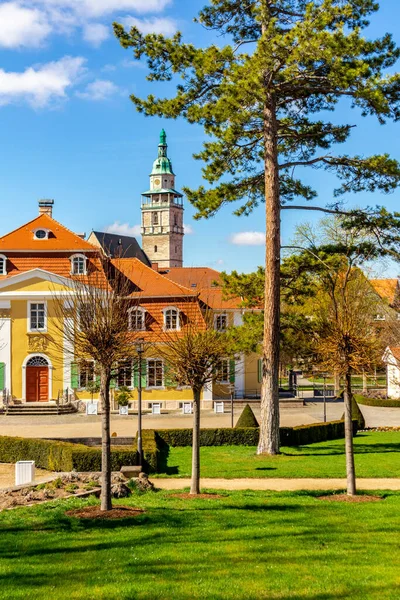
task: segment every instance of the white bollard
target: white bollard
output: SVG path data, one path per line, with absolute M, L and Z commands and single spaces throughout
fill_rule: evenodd
M 31 484 L 35 479 L 35 461 L 18 461 L 15 465 L 15 484 L 18 485 Z

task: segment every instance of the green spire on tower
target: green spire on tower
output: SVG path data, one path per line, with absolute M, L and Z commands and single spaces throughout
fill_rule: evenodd
M 166 133 L 163 128 L 160 133 L 160 142 L 158 148 L 158 158 L 154 161 L 152 170 L 151 175 L 171 174 L 174 175 L 171 161 L 170 160 L 167 155 L 167 148 L 168 148 L 166 139 L 167 139 Z

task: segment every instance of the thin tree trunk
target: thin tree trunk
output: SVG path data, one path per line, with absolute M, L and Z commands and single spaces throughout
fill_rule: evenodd
M 353 436 L 352 407 L 352 400 L 351 377 L 351 373 L 346 373 L 345 382 L 344 402 L 345 424 L 345 440 L 346 462 L 347 486 L 347 494 L 351 496 L 356 495 L 356 481 L 354 459 Z
M 264 110 L 264 133 L 266 229 L 265 297 L 264 312 L 264 324 L 262 368 L 261 411 L 260 435 L 257 453 L 278 454 L 280 449 L 279 432 L 279 347 L 280 325 L 280 209 L 279 178 L 277 158 L 277 129 L 275 100 L 269 92 Z
M 340 375 L 338 372 L 334 372 L 334 376 L 333 374 L 334 380 L 334 391 L 335 397 L 339 397 L 340 391 Z
M 190 494 L 200 494 L 200 394 L 200 390 L 193 390 L 194 403 L 193 404 L 193 430 L 192 453 L 192 470 Z
M 101 510 L 106 511 L 111 510 L 112 506 L 111 491 L 111 450 L 110 427 L 110 408 L 109 385 L 110 381 L 107 372 L 102 369 L 100 377 L 100 390 L 102 413 L 102 461 L 101 470 L 102 474 L 101 493 Z

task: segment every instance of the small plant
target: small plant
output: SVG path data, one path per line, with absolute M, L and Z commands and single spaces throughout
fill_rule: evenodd
M 85 390 L 91 394 L 91 400 L 93 401 L 93 395 L 99 393 L 100 389 L 100 385 L 98 381 L 96 380 L 90 380 L 92 381 L 88 381 L 87 386 L 86 384 Z
M 43 483 L 39 484 L 35 487 L 36 492 L 37 491 L 38 491 L 42 490 L 46 488 L 47 484 Z
M 128 406 L 131 398 L 132 398 L 132 394 L 131 390 L 127 387 L 125 386 L 121 386 L 116 394 L 116 400 L 119 406 Z
M 79 486 L 73 483 L 71 483 L 65 486 L 65 491 L 69 493 L 74 493 L 79 487 Z
M 99 486 L 99 483 L 92 480 L 91 480 L 84 485 L 84 489 L 87 491 L 89 491 Z

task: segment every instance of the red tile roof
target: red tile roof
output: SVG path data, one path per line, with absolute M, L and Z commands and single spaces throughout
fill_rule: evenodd
M 388 349 L 390 350 L 397 362 L 398 361 L 400 364 L 400 347 L 389 347 Z
M 210 308 L 219 310 L 240 308 L 242 302 L 240 298 L 231 298 L 227 299 L 223 298 L 222 288 L 217 285 L 220 284 L 220 273 L 217 271 L 208 267 L 175 267 L 161 272 L 165 277 L 190 289 L 194 292 L 199 293 L 201 300 Z
M 374 289 L 377 293 L 382 299 L 387 300 L 390 305 L 394 305 L 396 301 L 396 297 L 398 292 L 398 279 L 371 279 L 370 282 Z
M 132 281 L 138 289 L 132 295 L 132 297 L 151 297 L 155 298 L 168 297 L 198 297 L 197 292 L 176 283 L 170 280 L 161 274 L 144 264 L 136 258 L 112 259 L 112 264 L 121 272 Z
M 72 252 L 82 252 L 93 251 L 98 252 L 98 248 L 86 241 L 46 214 L 42 214 L 24 225 L 0 238 L 0 253 L 4 253 L 12 251 L 17 252 L 33 252 L 38 251 L 63 252 L 67 251 Z M 51 232 L 49 238 L 40 240 L 34 238 L 34 231 L 38 229 L 46 229 Z

